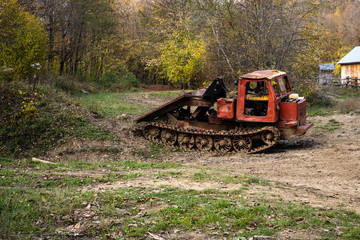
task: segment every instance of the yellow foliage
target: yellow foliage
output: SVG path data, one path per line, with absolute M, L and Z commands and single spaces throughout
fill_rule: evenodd
M 14 111 L 13 115 L 7 116 L 7 118 L 4 114 L 5 119 L 0 119 L 3 124 L 8 125 L 15 122 L 20 123 L 26 125 L 28 120 L 30 120 L 37 116 L 39 113 L 37 106 L 40 100 L 40 95 L 36 92 L 27 92 L 20 90 L 18 90 L 18 96 L 14 96 L 9 99 L 9 101 L 13 101 L 15 105 L 14 106 L 16 110 Z M 15 102 L 17 102 L 20 104 L 15 104 Z
M 46 51 L 47 35 L 39 19 L 32 15 L 22 10 L 16 0 L 2 0 L 0 3 L 0 21 L 3 26 L 0 33 L 0 79 L 11 80 L 17 78 L 29 78 L 36 70 L 33 66 L 42 62 Z
M 177 82 L 182 83 L 188 86 L 193 85 L 197 85 L 204 67 L 203 63 L 203 59 L 205 51 L 205 43 L 198 37 L 193 37 L 189 32 L 183 31 L 179 31 L 172 39 L 165 43 L 162 49 L 162 53 L 159 62 L 164 75 L 172 82 L 176 83 Z

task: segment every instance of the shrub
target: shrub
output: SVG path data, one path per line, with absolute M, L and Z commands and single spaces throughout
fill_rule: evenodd
M 123 78 L 123 81 L 129 86 L 132 88 L 138 88 L 140 87 L 140 83 L 136 77 L 132 74 L 131 73 L 127 73 Z
M 103 90 L 116 91 L 121 90 L 121 91 L 125 90 L 129 90 L 133 88 L 138 88 L 140 87 L 140 83 L 136 77 L 132 74 L 126 71 L 127 70 L 123 70 L 118 73 L 110 72 L 105 74 L 98 78 L 93 79 L 93 81 L 97 86 L 99 89 Z
M 300 96 L 304 96 L 306 99 L 309 106 L 313 107 L 317 106 L 326 107 L 330 107 L 334 105 L 333 101 L 329 97 L 325 92 L 321 90 L 316 88 L 310 81 L 305 81 L 296 86 L 295 89 L 299 94 Z
M 44 151 L 62 141 L 68 136 L 73 135 L 77 127 L 81 126 L 85 124 L 85 120 L 75 112 L 69 98 L 64 94 L 47 87 L 42 86 L 38 89 L 34 91 L 28 86 L 22 83 L 14 82 L 0 88 L 0 123 L 0 155 L 17 157 L 22 156 L 26 156 L 30 153 L 36 153 Z
M 82 91 L 93 92 L 95 91 L 95 88 L 89 83 L 85 81 L 82 81 L 77 78 L 70 76 L 51 76 L 52 79 L 50 83 L 52 85 L 56 88 L 68 93 L 81 93 Z M 49 79 L 49 76 L 46 77 Z

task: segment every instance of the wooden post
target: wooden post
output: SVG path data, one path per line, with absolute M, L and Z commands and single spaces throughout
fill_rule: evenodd
M 355 82 L 354 84 L 356 85 L 354 85 L 357 90 L 358 88 L 358 77 L 356 77 L 354 78 Z

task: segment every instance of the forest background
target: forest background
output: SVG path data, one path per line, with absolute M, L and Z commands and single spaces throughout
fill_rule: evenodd
M 316 86 L 319 63 L 336 63 L 355 46 L 360 45 L 360 1 L 340 0 L 336 1 L 284 0 L 0 0 L 0 239 L 221 239 L 290 239 L 360 239 L 359 163 L 360 155 L 360 93 L 358 89 Z M 167 147 L 138 137 L 141 125 L 134 125 L 133 119 L 178 96 L 183 91 L 146 92 L 142 85 L 171 85 L 176 88 L 194 89 L 202 87 L 218 76 L 223 76 L 229 88 L 235 88 L 233 81 L 242 74 L 261 69 L 275 69 L 286 71 L 290 78 L 294 91 L 306 97 L 308 121 L 315 124 L 305 136 L 279 143 L 277 147 L 260 154 L 233 153 L 226 155 L 210 151 L 183 151 L 179 146 Z
M 5 81 L 20 79 L 35 83 L 39 78 L 48 81 L 66 76 L 84 82 L 93 82 L 106 86 L 115 82 L 122 82 L 124 88 L 146 84 L 170 84 L 180 88 L 194 88 L 201 87 L 218 76 L 222 76 L 228 81 L 232 81 L 241 74 L 260 69 L 278 69 L 287 72 L 297 85 L 314 82 L 318 73 L 318 64 L 336 62 L 355 46 L 360 44 L 360 24 L 355 20 L 360 8 L 360 2 L 352 0 L 320 1 L 295 0 L 291 1 L 278 0 L 101 0 L 0 0 L 0 65 L 2 69 L 0 76 Z

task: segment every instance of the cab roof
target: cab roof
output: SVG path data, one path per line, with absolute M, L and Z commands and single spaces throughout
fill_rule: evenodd
M 257 71 L 240 76 L 240 79 L 252 79 L 256 80 L 263 79 L 271 80 L 277 77 L 286 75 L 286 73 L 281 71 L 275 70 L 259 70 L 261 71 Z

